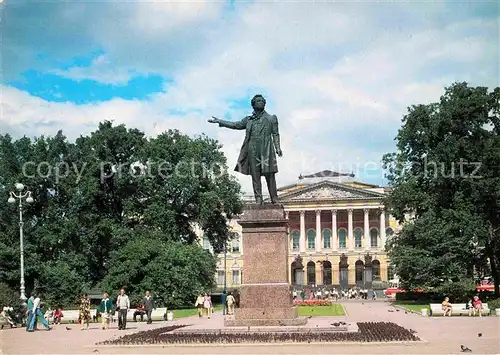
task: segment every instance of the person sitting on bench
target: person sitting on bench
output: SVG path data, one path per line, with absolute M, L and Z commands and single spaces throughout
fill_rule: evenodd
M 452 306 L 450 302 L 448 297 L 445 297 L 444 301 L 442 303 L 443 316 L 449 315 L 450 317 L 452 314 Z
M 139 315 L 141 319 L 141 323 L 144 319 L 145 311 L 143 304 L 136 309 L 136 310 L 133 315 L 133 321 L 136 322 L 137 322 L 136 316 L 137 317 Z

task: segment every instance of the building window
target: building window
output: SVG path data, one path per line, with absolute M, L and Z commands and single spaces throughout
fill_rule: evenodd
M 240 283 L 240 270 L 232 270 L 232 284 L 235 285 L 239 285 Z
M 240 242 L 239 235 L 237 235 L 233 238 L 235 239 L 232 239 L 231 244 L 232 253 L 239 253 L 240 251 Z
M 307 263 L 307 281 L 308 285 L 313 285 L 316 283 L 315 276 L 315 263 L 312 261 L 311 261 Z
M 323 285 L 332 285 L 332 265 L 330 261 L 324 261 L 323 264 Z
M 357 228 L 354 230 L 355 248 L 362 248 L 362 245 L 363 231 L 361 228 Z
M 376 228 L 372 228 L 370 231 L 370 239 L 371 247 L 373 248 L 377 248 L 378 246 L 378 231 Z
M 339 248 L 341 249 L 345 249 L 346 247 L 347 234 L 347 230 L 343 228 L 342 228 L 338 230 L 339 242 Z
M 323 232 L 323 248 L 328 249 L 332 248 L 331 247 L 331 230 L 329 229 L 324 229 Z
M 374 281 L 379 281 L 381 280 L 380 273 L 380 264 L 379 260 L 376 259 L 372 261 L 372 276 Z
M 300 232 L 296 230 L 295 230 L 291 232 L 292 240 L 292 249 L 295 250 L 299 250 L 300 242 Z
M 206 237 L 204 237 L 203 240 L 203 249 L 208 250 L 210 251 L 211 249 L 211 245 L 209 239 Z
M 390 281 L 394 279 L 395 275 L 395 269 L 394 265 L 389 264 L 387 271 L 387 280 Z
M 224 278 L 225 274 L 224 270 L 218 270 L 217 275 L 217 284 L 220 285 L 224 285 Z
M 315 247 L 315 243 L 316 231 L 313 229 L 309 229 L 307 232 L 307 248 L 310 249 L 314 249 Z
M 364 270 L 364 265 L 363 261 L 359 260 L 357 260 L 355 264 L 355 281 L 356 283 L 363 282 Z

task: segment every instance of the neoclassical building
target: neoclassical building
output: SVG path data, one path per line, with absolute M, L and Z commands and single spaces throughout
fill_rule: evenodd
M 384 207 L 383 200 L 388 189 L 356 181 L 354 174 L 346 174 L 329 171 L 323 171 L 318 173 L 299 177 L 297 183 L 279 188 L 279 201 L 284 207 L 286 216 L 289 220 L 289 274 L 290 282 L 298 288 L 304 285 L 319 286 L 331 286 L 344 288 L 355 286 L 371 288 L 373 283 L 387 281 L 394 278 L 385 251 L 386 242 L 398 228 L 396 220 L 389 215 Z M 228 246 L 224 264 L 224 254 L 220 254 L 216 279 L 218 288 L 223 289 L 225 280 L 227 288 L 237 288 L 244 277 L 243 253 L 241 228 L 236 220 L 229 221 L 234 237 Z M 205 248 L 211 248 L 206 238 L 203 243 Z

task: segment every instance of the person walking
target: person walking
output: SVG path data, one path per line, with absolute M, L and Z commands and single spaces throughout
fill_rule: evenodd
M 34 293 L 32 293 L 32 294 L 28 300 L 27 303 L 27 314 L 26 331 L 29 331 L 30 325 L 34 316 L 34 310 L 33 305 L 34 307 L 34 302 L 35 298 L 36 298 Z M 34 329 L 36 329 L 36 320 L 35 322 Z
M 113 304 L 110 298 L 109 297 L 108 293 L 105 292 L 103 295 L 103 299 L 102 299 L 98 309 L 102 316 L 102 329 L 104 330 L 109 328 L 109 327 L 113 312 L 114 312 L 113 308 Z
M 229 315 L 233 315 L 234 314 L 234 310 L 235 304 L 236 303 L 235 299 L 231 293 L 229 293 L 227 297 L 227 301 L 228 313 Z
M 83 294 L 83 295 L 80 301 L 79 312 L 79 317 L 81 324 L 81 330 L 88 330 L 91 319 L 90 301 L 87 294 Z
M 152 310 L 156 308 L 154 299 L 149 290 L 147 290 L 145 296 L 142 301 L 143 306 L 147 316 L 147 324 L 151 324 L 152 322 L 151 316 Z
M 204 296 L 204 301 L 203 305 L 206 311 L 206 312 L 208 319 L 210 319 L 212 314 L 212 303 L 211 298 L 206 292 Z
M 48 331 L 52 329 L 49 325 L 47 321 L 44 317 L 43 313 L 42 313 L 40 308 L 41 304 L 41 299 L 38 297 L 36 297 L 33 302 L 33 315 L 30 323 L 28 329 L 29 332 L 33 332 L 35 328 L 35 326 L 37 322 L 37 318 L 40 318 L 42 323 Z
M 119 326 L 119 330 L 125 330 L 126 328 L 127 316 L 128 309 L 130 308 L 130 302 L 129 297 L 125 294 L 125 290 L 123 288 L 120 290 L 120 294 L 117 299 L 118 319 Z
M 223 315 L 226 315 L 227 313 L 227 295 L 225 290 L 224 290 L 221 296 L 221 301 L 223 309 Z
M 201 294 L 200 293 L 196 300 L 195 305 L 198 311 L 198 315 L 200 319 L 201 318 L 203 317 L 204 301 L 204 296 Z

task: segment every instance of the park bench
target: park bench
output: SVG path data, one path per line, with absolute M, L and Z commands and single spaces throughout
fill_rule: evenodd
M 152 311 L 151 316 L 152 320 L 155 321 L 161 321 L 166 320 L 166 318 L 167 308 L 157 308 Z M 129 309 L 127 312 L 127 321 L 133 321 L 133 315 L 136 311 L 136 309 Z M 145 313 L 143 317 L 146 321 L 147 317 Z M 139 315 L 135 318 L 140 321 L 140 316 Z M 116 318 L 118 318 L 118 314 L 116 314 Z
M 63 317 L 61 319 L 61 323 L 78 323 L 79 315 L 79 310 L 63 310 L 62 313 L 63 313 Z M 51 323 L 52 322 L 54 318 L 50 318 Z
M 453 304 L 452 302 L 452 313 L 451 311 L 452 316 L 456 316 L 469 315 L 470 311 L 466 308 L 466 304 L 464 303 L 459 303 Z M 433 316 L 442 316 L 444 313 L 441 303 L 431 303 L 430 306 L 430 315 Z M 483 303 L 483 308 L 481 314 L 484 315 L 489 315 L 490 311 L 487 303 Z

